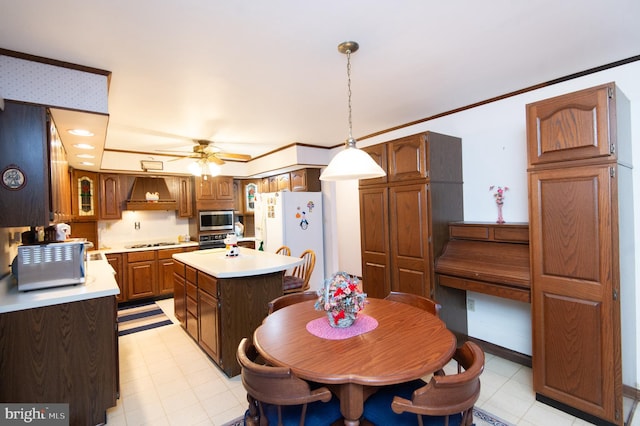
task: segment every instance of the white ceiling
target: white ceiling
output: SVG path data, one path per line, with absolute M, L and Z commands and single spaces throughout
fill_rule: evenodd
M 257 156 L 295 142 L 332 148 L 347 138 L 346 57 L 337 51 L 337 45 L 344 40 L 356 40 L 361 49 L 352 55 L 353 133 L 356 138 L 588 69 L 640 54 L 640 2 L 636 0 L 529 0 L 460 0 L 447 2 L 431 0 L 328 0 L 311 2 L 296 0 L 134 0 L 91 1 L 81 0 L 0 0 L 0 48 L 111 71 L 108 127 L 105 150 L 144 151 L 155 157 L 158 149 L 190 149 L 190 138 L 212 139 L 223 150 Z

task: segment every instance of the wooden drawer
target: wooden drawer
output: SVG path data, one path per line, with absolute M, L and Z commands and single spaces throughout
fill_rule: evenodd
M 175 254 L 182 253 L 184 249 L 180 248 L 174 248 L 170 249 L 167 249 L 157 250 L 158 255 L 158 259 L 170 259 Z
M 198 271 L 198 288 L 217 298 L 218 295 L 217 290 L 217 282 L 216 278 Z
M 173 267 L 174 273 L 175 273 L 181 277 L 185 278 L 185 264 L 182 263 L 178 261 L 175 261 Z
M 462 226 L 450 225 L 450 237 L 453 238 L 485 239 L 489 239 L 489 230 L 487 226 Z
M 198 321 L 196 316 L 191 313 L 192 312 L 187 311 L 186 318 L 186 327 L 187 331 L 191 337 L 197 341 L 198 339 Z
M 495 229 L 495 239 L 498 241 L 508 241 L 528 243 L 529 241 L 529 232 L 528 227 L 512 228 L 505 228 L 501 227 Z
M 529 231 L 527 223 L 518 223 L 500 224 L 473 222 L 458 222 L 449 224 L 449 233 L 451 239 L 460 239 L 488 241 L 522 243 L 527 244 L 529 240 Z
M 186 302 L 187 308 L 187 312 L 192 314 L 193 316 L 197 318 L 198 308 L 197 300 L 187 297 Z
M 127 255 L 127 261 L 130 263 L 134 262 L 147 261 L 152 261 L 156 259 L 156 250 L 148 250 L 150 251 L 128 252 Z
M 194 300 L 197 300 L 197 286 L 194 284 L 187 281 L 186 284 L 186 291 L 188 298 L 190 298 Z
M 192 283 L 197 283 L 196 274 L 196 269 L 190 266 L 186 265 L 185 264 L 186 279 Z
M 437 275 L 438 282 L 442 286 L 449 287 L 486 294 L 498 297 L 511 299 L 527 303 L 531 303 L 530 289 L 498 285 L 499 284 L 443 275 Z

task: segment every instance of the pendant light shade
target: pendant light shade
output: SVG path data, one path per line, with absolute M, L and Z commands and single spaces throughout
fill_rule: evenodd
M 345 149 L 336 155 L 322 173 L 319 179 L 326 181 L 335 181 L 344 180 L 365 179 L 386 176 L 385 172 L 373 159 L 370 155 L 356 147 L 356 141 L 352 136 L 352 119 L 351 96 L 351 77 L 350 54 L 358 50 L 359 46 L 357 42 L 350 41 L 341 43 L 338 47 L 339 51 L 347 55 L 348 98 L 348 112 L 349 135 L 345 145 Z
M 385 172 L 373 159 L 369 154 L 355 147 L 355 139 L 350 139 L 345 149 L 339 152 L 331 161 L 320 176 L 320 180 L 331 181 L 361 179 L 365 179 L 385 176 Z

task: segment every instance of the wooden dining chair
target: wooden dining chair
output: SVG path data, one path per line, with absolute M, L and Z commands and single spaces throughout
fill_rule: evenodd
M 275 253 L 280 255 L 291 256 L 291 251 L 289 247 L 285 245 L 283 245 L 277 249 Z
M 324 386 L 313 389 L 308 382 L 299 378 L 293 374 L 289 368 L 264 365 L 254 362 L 258 355 L 256 348 L 247 338 L 242 338 L 237 350 L 237 359 L 241 367 L 241 380 L 246 391 L 249 404 L 249 409 L 245 417 L 246 424 L 255 426 L 280 425 L 303 425 L 312 426 L 329 425 L 342 417 L 339 400 Z
M 400 292 L 392 291 L 384 299 L 399 302 L 411 305 L 427 311 L 431 313 L 436 316 L 439 316 L 439 312 L 441 308 L 441 305 L 435 301 L 426 297 L 409 293 Z
M 412 425 L 420 425 L 471 426 L 473 418 L 473 407 L 480 394 L 480 376 L 484 368 L 484 354 L 481 348 L 475 343 L 468 341 L 456 350 L 454 358 L 458 363 L 458 374 L 448 375 L 434 375 L 426 385 L 420 386 L 418 381 L 386 387 L 374 394 L 366 401 L 364 409 L 364 419 L 377 425 L 393 425 L 397 426 Z
M 277 298 L 273 300 L 268 303 L 269 311 L 268 313 L 270 314 L 280 309 L 290 305 L 310 300 L 317 300 L 319 296 L 316 291 L 308 291 L 286 294 Z
M 284 294 L 307 291 L 310 287 L 309 281 L 315 265 L 316 259 L 315 251 L 309 249 L 302 252 L 304 253 L 299 256 L 304 259 L 304 263 L 295 267 L 293 270 L 291 275 L 285 275 L 283 279 L 283 290 Z

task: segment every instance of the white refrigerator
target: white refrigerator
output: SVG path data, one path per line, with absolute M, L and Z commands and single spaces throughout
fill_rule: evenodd
M 260 193 L 256 195 L 255 213 L 255 226 L 256 248 L 259 248 L 261 243 L 264 251 L 273 253 L 280 247 L 286 244 L 291 250 L 291 256 L 299 257 L 304 250 L 311 249 L 316 253 L 316 263 L 310 279 L 310 290 L 316 290 L 322 288 L 324 281 L 324 254 L 322 192 L 291 192 L 285 191 L 272 193 Z

